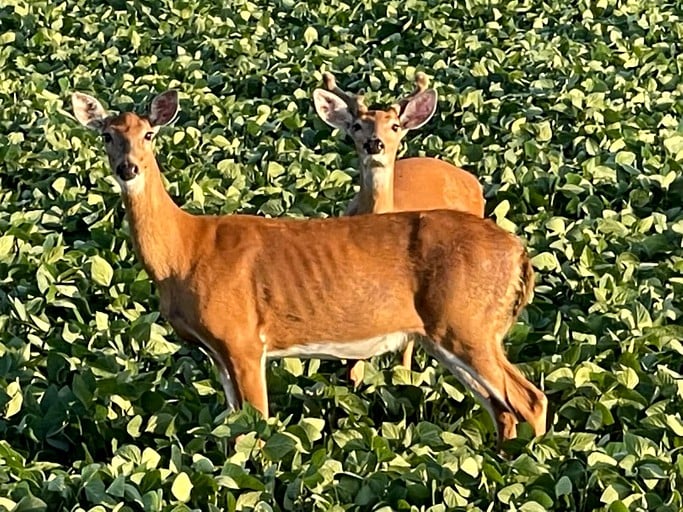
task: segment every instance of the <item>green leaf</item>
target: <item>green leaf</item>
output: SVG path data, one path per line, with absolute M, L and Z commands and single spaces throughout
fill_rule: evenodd
M 460 469 L 466 473 L 474 478 L 478 477 L 480 470 L 480 465 L 474 457 L 469 457 L 462 461 L 460 465 Z
M 175 478 L 171 487 L 171 491 L 174 497 L 179 501 L 185 503 L 189 501 L 191 496 L 191 492 L 193 488 L 193 485 L 188 475 L 184 472 L 180 472 Z
M 325 426 L 325 420 L 317 418 L 305 418 L 301 420 L 300 424 L 305 431 L 310 442 L 314 442 L 322 438 L 322 432 Z
M 91 276 L 94 282 L 103 286 L 109 286 L 113 277 L 113 269 L 105 259 L 100 256 L 95 256 L 90 259 L 91 265 Z
M 14 236 L 10 235 L 5 235 L 0 237 L 0 256 L 4 256 L 10 253 L 13 247 L 14 243 Z
M 555 255 L 549 252 L 545 252 L 538 254 L 531 259 L 532 265 L 540 270 L 546 271 L 550 270 L 554 270 L 559 267 L 557 259 Z
M 621 501 L 613 501 L 613 502 L 609 504 L 609 506 L 608 510 L 611 512 L 628 512 L 629 508 Z
M 126 480 L 123 475 L 119 475 L 110 485 L 106 490 L 107 494 L 116 497 L 123 497 L 125 493 L 125 486 Z
M 551 126 L 549 121 L 543 121 L 537 125 L 537 140 L 542 142 L 546 142 L 551 140 L 552 136 L 552 131 Z
M 135 438 L 140 436 L 143 419 L 139 414 L 134 417 L 128 423 L 126 429 L 129 435 Z
M 161 456 L 152 448 L 147 447 L 142 451 L 141 462 L 147 469 L 152 469 L 158 467 L 159 463 L 161 460 Z
M 0 35 L 0 44 L 4 45 L 13 43 L 16 39 L 16 34 L 13 32 L 9 31 Z
M 271 460 L 279 460 L 281 459 L 296 449 L 297 443 L 293 438 L 287 435 L 277 432 L 271 436 L 265 444 L 263 448 L 264 454 Z
M 678 415 L 666 415 L 666 422 L 669 427 L 674 433 L 676 436 L 683 437 L 683 422 Z
M 683 134 L 679 134 L 677 133 L 665 139 L 663 143 L 665 148 L 671 153 L 675 155 L 683 151 Z
M 573 488 L 572 482 L 568 476 L 564 475 L 559 479 L 555 485 L 555 493 L 556 497 L 564 496 L 567 495 L 571 495 Z
M 616 163 L 626 166 L 632 166 L 636 160 L 636 156 L 633 152 L 627 151 L 620 151 L 616 154 L 615 159 Z
M 23 402 L 23 396 L 18 379 L 9 384 L 6 389 L 6 393 L 10 398 L 5 407 L 5 411 L 4 415 L 7 419 L 15 415 L 21 410 Z
M 48 510 L 47 504 L 41 499 L 31 495 L 29 495 L 24 497 L 19 501 L 15 507 L 12 512 L 43 512 Z
M 617 373 L 617 380 L 622 384 L 629 389 L 634 389 L 638 385 L 639 381 L 638 375 L 635 370 L 631 368 L 627 368 L 623 371 Z
M 506 504 L 510 504 L 513 499 L 518 497 L 522 495 L 524 491 L 524 486 L 519 483 L 515 483 L 502 488 L 497 494 L 498 498 L 502 503 Z
M 0 497 L 0 507 L 1 507 L 6 510 L 14 510 L 16 505 L 16 502 L 10 499 L 2 497 Z
M 607 486 L 601 495 L 600 499 L 602 503 L 609 504 L 613 502 L 618 500 L 620 496 L 617 490 L 611 485 Z
M 305 42 L 309 46 L 318 39 L 318 34 L 317 30 L 313 27 L 309 25 L 304 31 L 303 37 Z
M 448 486 L 443 493 L 444 504 L 448 507 L 454 508 L 457 507 L 463 507 L 467 505 L 467 499 L 459 495 L 456 490 Z
M 528 501 L 530 502 L 526 502 L 520 506 L 519 510 L 525 512 L 547 512 L 548 509 L 537 502 L 533 501 Z

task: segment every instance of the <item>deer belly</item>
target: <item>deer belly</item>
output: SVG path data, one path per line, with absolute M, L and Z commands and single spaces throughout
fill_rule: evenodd
M 292 357 L 326 359 L 367 359 L 374 356 L 403 349 L 408 341 L 410 333 L 398 332 L 362 340 L 350 341 L 324 341 L 295 345 L 285 348 L 267 351 L 267 358 L 273 358 Z

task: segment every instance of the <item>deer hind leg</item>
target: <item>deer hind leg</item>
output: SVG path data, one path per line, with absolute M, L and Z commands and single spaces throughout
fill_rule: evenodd
M 504 372 L 505 378 L 505 394 L 507 402 L 518 415 L 524 418 L 532 427 L 536 436 L 542 435 L 546 432 L 547 412 L 547 399 L 544 393 L 526 379 L 516 367 L 511 363 L 507 359 L 500 348 L 501 366 Z
M 482 354 L 477 357 L 472 357 L 477 349 L 462 350 L 462 346 L 457 340 L 448 340 L 447 346 L 452 346 L 461 350 L 448 350 L 439 344 L 426 342 L 425 347 L 480 399 L 495 422 L 498 438 L 504 440 L 516 437 L 516 426 L 520 416 L 530 423 L 536 435 L 541 435 L 545 433 L 547 402 L 545 395 L 526 379 L 521 374 L 507 359 L 497 339 L 493 353 L 485 354 L 483 346 L 480 346 Z
M 536 436 L 544 435 L 546 428 L 547 399 L 544 394 L 523 376 L 516 367 L 507 360 L 501 345 L 497 343 L 493 357 L 467 357 L 467 361 L 472 369 L 478 376 L 496 401 L 494 408 L 498 427 L 502 432 L 502 440 L 509 439 L 516 436 L 516 425 L 520 417 L 529 423 L 532 427 Z
M 492 385 L 488 383 L 472 368 L 460 358 L 437 343 L 427 338 L 422 338 L 421 342 L 426 351 L 446 368 L 475 396 L 485 409 L 493 421 L 498 440 L 504 435 L 516 434 L 516 418 L 497 395 Z

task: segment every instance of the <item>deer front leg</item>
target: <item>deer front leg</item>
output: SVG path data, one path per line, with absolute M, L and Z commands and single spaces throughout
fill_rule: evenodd
M 402 357 L 402 365 L 409 370 L 411 370 L 412 364 L 412 359 L 414 348 L 414 339 L 412 338 L 407 341 Z
M 260 351 L 235 351 L 229 357 L 228 366 L 232 379 L 234 383 L 241 402 L 247 401 L 256 409 L 261 413 L 264 419 L 269 417 L 266 376 L 266 351 L 259 341 Z
M 179 316 L 171 314 L 166 314 L 174 327 L 184 340 L 190 341 L 199 345 L 208 356 L 215 366 L 224 392 L 227 411 L 235 411 L 240 405 L 240 401 L 235 389 L 234 383 L 229 369 L 228 358 L 220 351 L 216 347 L 221 347 L 221 344 L 211 337 L 206 335 L 201 335 L 197 332 Z M 163 296 L 162 297 L 162 308 L 164 307 Z
M 236 392 L 235 388 L 227 363 L 216 351 L 212 350 L 210 346 L 205 346 L 218 371 L 220 381 L 224 391 L 226 403 L 228 411 L 234 411 L 240 406 L 240 402 Z

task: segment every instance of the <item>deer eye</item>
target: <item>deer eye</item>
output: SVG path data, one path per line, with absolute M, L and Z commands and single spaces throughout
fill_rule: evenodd
M 400 129 L 400 125 L 398 124 L 393 124 L 391 127 L 391 128 L 394 132 L 398 132 Z
M 110 143 L 112 140 L 112 138 L 110 134 L 108 133 L 103 133 L 102 136 L 105 143 Z
M 356 131 L 360 131 L 362 129 L 362 125 L 360 123 L 356 123 L 352 125 L 352 130 L 358 132 Z
M 151 132 L 146 132 L 144 136 L 145 140 L 150 141 L 152 140 L 154 136 L 154 132 L 150 131 Z

